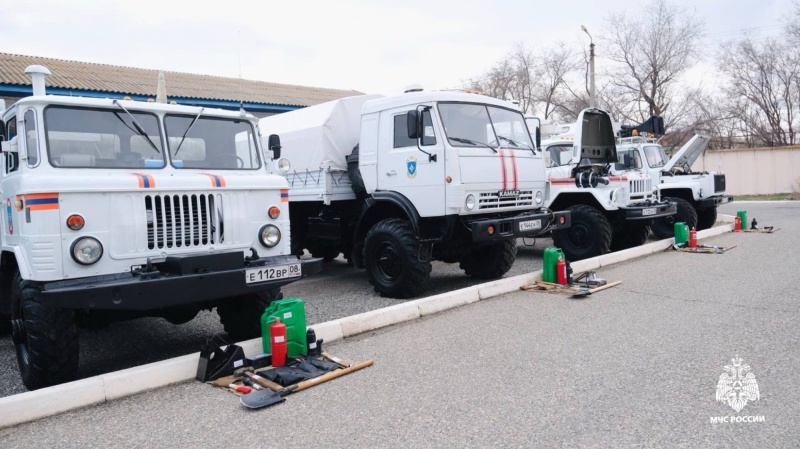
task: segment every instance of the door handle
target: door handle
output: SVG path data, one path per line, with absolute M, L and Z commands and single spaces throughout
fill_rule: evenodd
M 397 175 L 397 172 L 394 170 L 392 170 L 386 173 L 387 176 L 392 176 Z

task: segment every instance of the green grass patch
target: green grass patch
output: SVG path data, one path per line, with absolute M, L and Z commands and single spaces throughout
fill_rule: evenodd
M 734 195 L 734 201 L 768 201 L 791 200 L 800 200 L 800 193 L 781 193 L 783 194 L 761 195 Z

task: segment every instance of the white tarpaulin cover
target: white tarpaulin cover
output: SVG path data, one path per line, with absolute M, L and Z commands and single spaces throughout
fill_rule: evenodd
M 260 119 L 259 126 L 263 136 L 276 134 L 280 137 L 282 146 L 281 157 L 288 159 L 294 172 L 317 171 L 322 168 L 347 169 L 346 156 L 350 154 L 360 138 L 360 118 L 363 105 L 366 101 L 382 97 L 378 95 L 362 95 L 344 98 Z

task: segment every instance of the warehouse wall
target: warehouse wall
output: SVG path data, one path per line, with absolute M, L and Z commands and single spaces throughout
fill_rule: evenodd
M 800 146 L 786 147 L 706 151 L 703 156 L 697 160 L 692 168 L 697 171 L 716 171 L 726 174 L 727 193 L 734 195 L 742 195 L 791 193 L 796 188 L 800 188 Z

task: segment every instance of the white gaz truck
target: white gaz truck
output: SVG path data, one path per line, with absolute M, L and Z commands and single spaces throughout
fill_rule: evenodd
M 260 314 L 271 301 L 281 297 L 280 286 L 321 270 L 322 260 L 301 261 L 291 254 L 287 179 L 265 172 L 266 158 L 278 156 L 280 144 L 277 136 L 269 138 L 270 150 L 263 150 L 255 117 L 231 111 L 135 101 L 45 95 L 46 67 L 32 66 L 25 69 L 33 78 L 33 94 L 7 108 L 1 103 L 2 157 L 0 192 L 3 202 L 0 267 L 0 312 L 9 318 L 22 379 L 28 390 L 73 380 L 79 365 L 78 326 L 99 326 L 119 320 L 149 316 L 163 317 L 176 325 L 191 320 L 200 310 L 216 308 L 224 328 L 236 341 L 260 335 Z
M 569 211 L 571 215 L 571 227 L 552 231 L 554 244 L 563 250 L 568 260 L 579 260 L 643 244 L 647 239 L 652 220 L 676 214 L 675 203 L 660 198 L 658 187 L 648 173 L 636 165 L 634 160 L 625 159 L 624 163 L 619 163 L 614 130 L 608 113 L 599 109 L 590 108 L 581 111 L 575 124 L 551 127 L 559 133 L 542 141 L 542 147 L 548 160 L 548 178 L 547 207 L 555 211 Z M 538 134 L 538 121 L 532 117 L 528 122 L 533 134 Z
M 726 194 L 725 174 L 714 172 L 698 172 L 691 169 L 692 165 L 708 146 L 709 138 L 701 135 L 695 135 L 668 160 L 664 149 L 655 138 L 642 136 L 631 136 L 631 129 L 627 129 L 626 136 L 619 138 L 617 143 L 619 160 L 626 158 L 635 159 L 659 185 L 662 197 L 676 203 L 677 211 L 675 215 L 652 220 L 651 229 L 658 238 L 671 238 L 674 234 L 674 222 L 684 222 L 690 227 L 699 230 L 707 229 L 713 226 L 717 217 L 717 207 L 733 200 L 732 196 Z
M 536 150 L 519 109 L 508 102 L 472 93 L 439 91 L 415 91 L 387 97 L 369 96 L 352 97 L 261 119 L 261 130 L 281 136 L 284 156 L 270 164 L 271 171 L 285 176 L 290 187 L 289 199 L 293 249 L 297 255 L 307 248 L 312 255 L 332 259 L 341 253 L 357 267 L 367 269 L 369 281 L 380 295 L 397 298 L 413 297 L 423 291 L 430 277 L 431 261 L 458 262 L 467 275 L 479 278 L 499 278 L 511 268 L 517 254 L 516 238 L 537 235 L 569 226 L 569 213 L 553 213 L 544 206 L 546 190 L 542 154 Z

